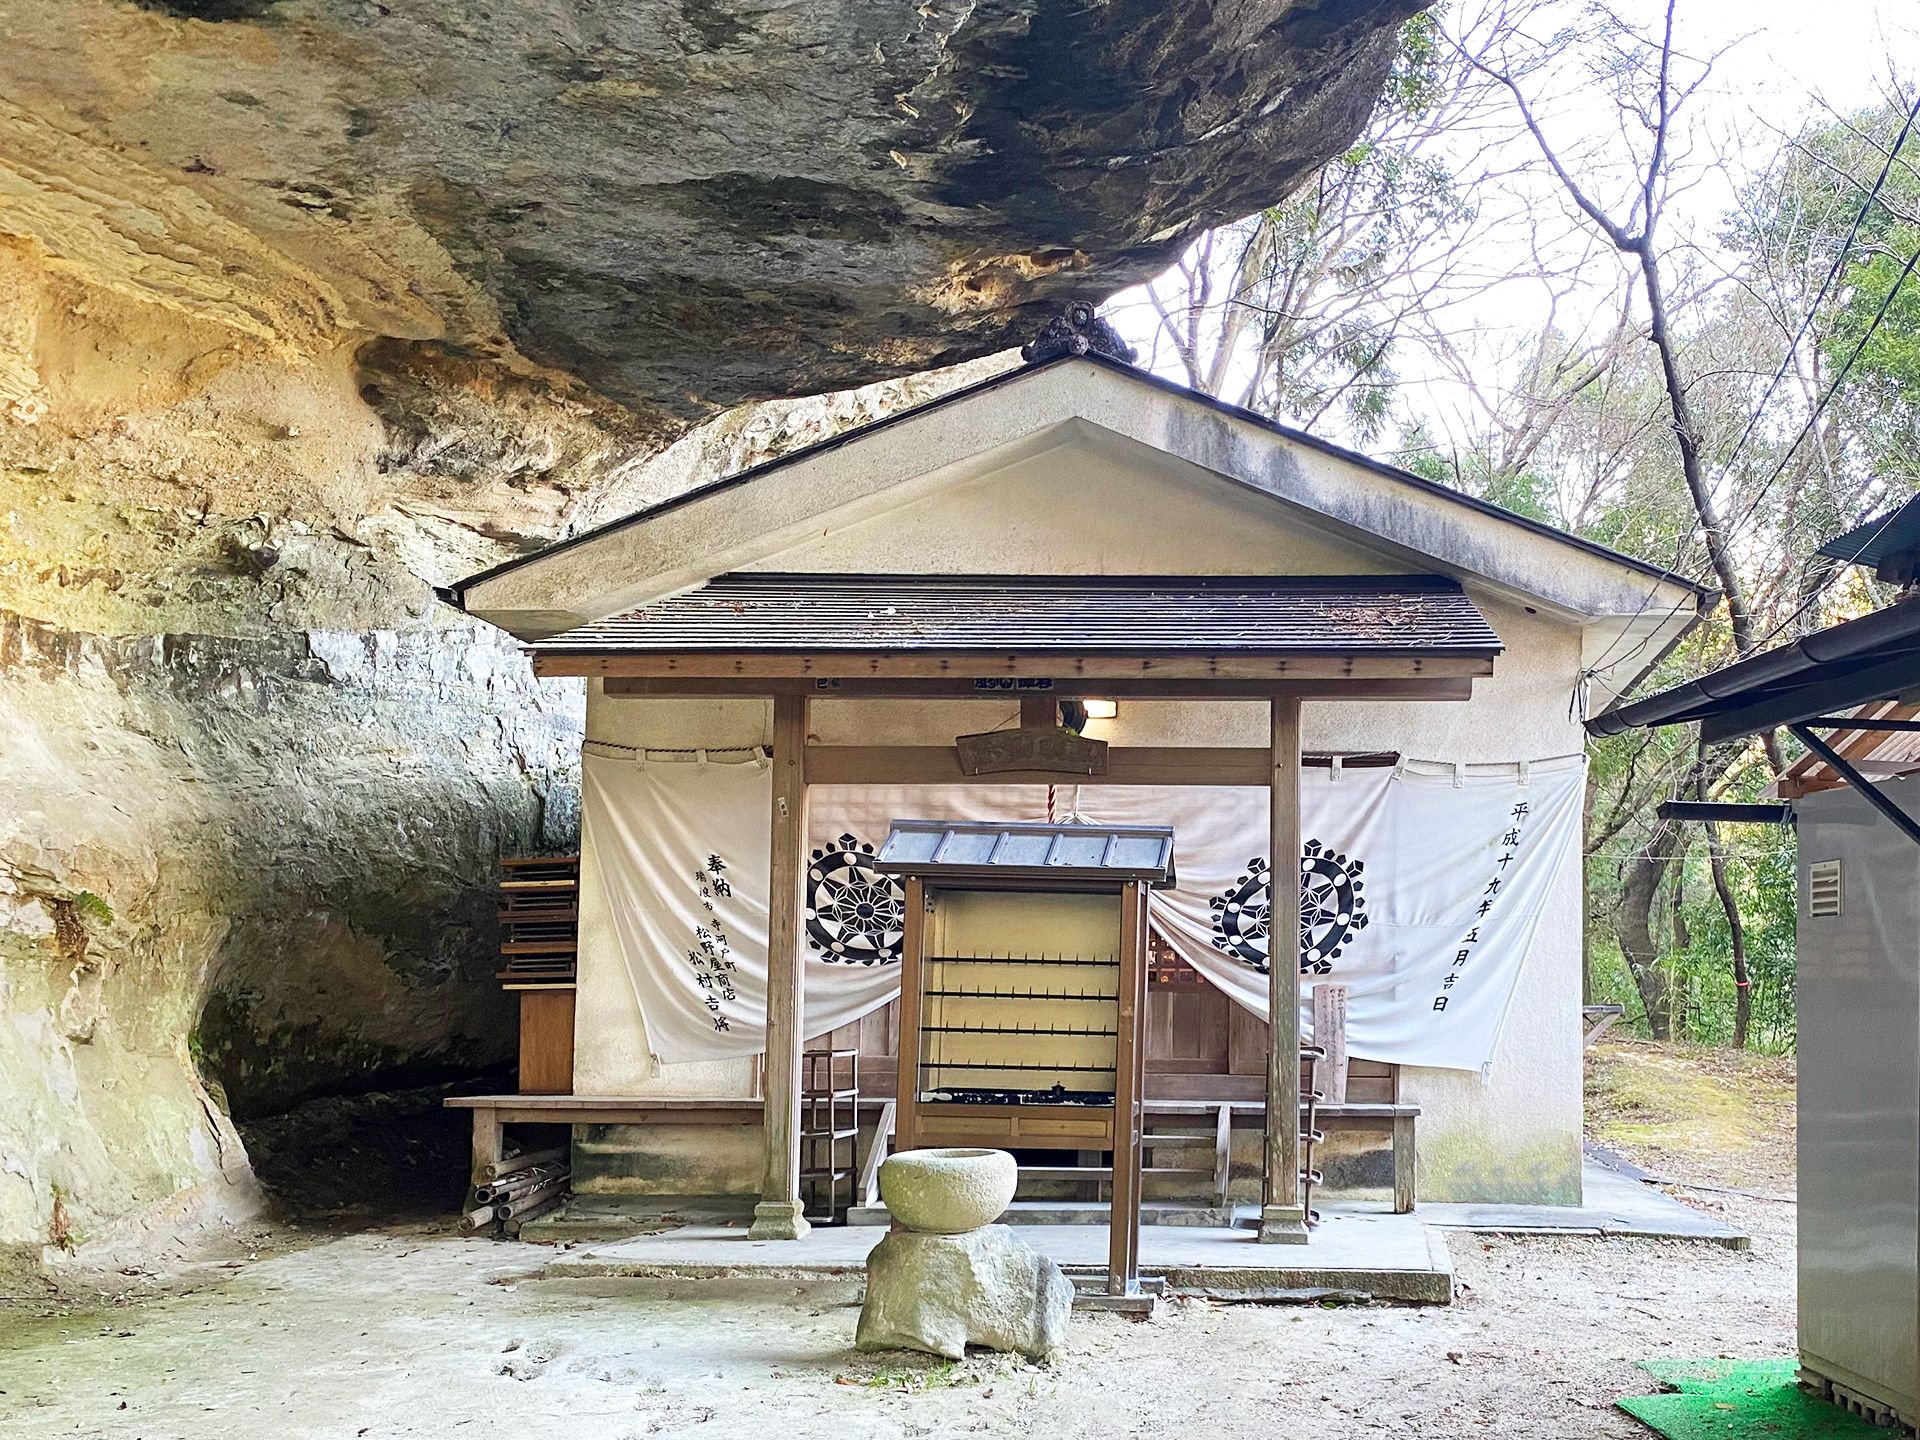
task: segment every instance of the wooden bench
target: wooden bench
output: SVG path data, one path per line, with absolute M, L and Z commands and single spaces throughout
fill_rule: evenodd
M 476 1183 L 485 1177 L 487 1168 L 502 1158 L 503 1126 L 510 1124 L 584 1125 L 589 1124 L 701 1126 L 761 1126 L 765 1101 L 752 1097 L 647 1097 L 506 1094 L 450 1097 L 442 1103 L 448 1108 L 472 1111 L 472 1173 Z M 861 1117 L 880 1116 L 880 1135 L 890 1134 L 893 1101 L 862 1098 L 857 1107 Z M 869 1146 L 880 1151 L 862 1161 L 867 1170 L 876 1172 L 885 1146 Z
M 1338 1130 L 1385 1131 L 1390 1137 L 1392 1149 L 1394 1212 L 1411 1213 L 1416 1207 L 1416 1163 L 1415 1123 L 1420 1113 L 1420 1106 L 1397 1102 L 1351 1101 L 1333 1106 L 1323 1101 L 1317 1107 L 1315 1118 L 1321 1131 Z M 1150 1094 L 1145 1104 L 1146 1117 L 1211 1116 L 1215 1137 L 1215 1190 L 1218 1203 L 1226 1203 L 1231 1147 L 1231 1131 L 1234 1124 L 1265 1130 L 1265 1099 L 1238 1095 L 1226 1098 L 1155 1098 Z M 1253 1077 L 1209 1077 L 1225 1081 Z
M 487 1168 L 502 1158 L 502 1127 L 507 1124 L 646 1124 L 752 1126 L 762 1124 L 763 1100 L 752 1098 L 619 1097 L 511 1094 L 449 1097 L 443 1103 L 448 1108 L 473 1111 L 472 1172 L 476 1185 L 485 1177 Z

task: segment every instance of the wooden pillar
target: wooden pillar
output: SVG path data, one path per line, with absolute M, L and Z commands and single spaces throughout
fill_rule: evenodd
M 1337 1106 L 1346 1104 L 1348 1061 L 1346 1038 L 1346 1023 L 1348 988 L 1344 984 L 1326 983 L 1312 986 L 1313 1044 L 1323 1051 L 1323 1056 L 1315 1068 L 1315 1085 L 1323 1104 Z
M 812 1228 L 803 1216 L 800 1189 L 800 1099 L 804 1014 L 802 875 L 807 823 L 807 791 L 803 770 L 808 718 L 806 697 L 780 694 L 774 700 L 770 853 L 767 1024 L 764 1113 L 765 1164 L 761 1196 L 749 1234 L 757 1240 L 803 1239 Z
M 1269 1046 L 1266 1093 L 1265 1192 L 1258 1239 L 1270 1243 L 1306 1243 L 1309 1238 L 1300 1188 L 1299 1119 L 1299 878 L 1302 843 L 1299 781 L 1300 763 L 1300 702 L 1297 697 L 1275 698 L 1270 701 L 1270 779 Z
M 476 1188 L 491 1179 L 491 1166 L 500 1160 L 503 1146 L 502 1129 L 497 1110 L 477 1106 L 472 1112 L 473 1123 L 470 1178 L 472 1186 Z
M 900 966 L 901 978 L 898 1023 L 895 1129 L 897 1151 L 919 1148 L 918 1123 L 919 1074 L 923 1058 L 921 1050 L 926 914 L 926 899 L 923 879 L 909 875 L 903 883 L 903 939 Z
M 1122 891 L 1118 986 L 1114 1124 L 1112 1155 L 1108 1284 L 1108 1294 L 1127 1295 L 1139 1293 L 1139 1236 L 1142 1172 L 1144 1045 L 1143 1014 L 1146 998 L 1146 886 L 1138 881 L 1127 883 Z

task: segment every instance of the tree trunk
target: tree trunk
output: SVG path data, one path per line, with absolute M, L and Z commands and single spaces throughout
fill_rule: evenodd
M 1731 941 L 1732 965 L 1736 989 L 1734 1047 L 1741 1049 L 1746 1048 L 1751 1020 L 1751 984 L 1747 961 L 1744 927 L 1728 876 L 1725 852 L 1715 824 L 1705 825 L 1709 846 L 1711 871 L 1715 889 L 1728 921 Z
M 1617 931 L 1624 959 L 1644 1007 L 1651 1037 L 1662 1041 L 1672 1038 L 1670 973 L 1661 962 L 1660 947 L 1653 932 L 1655 908 L 1667 869 L 1680 845 L 1679 827 L 1663 823 L 1647 846 L 1631 860 L 1621 898 Z
M 1639 260 L 1650 315 L 1649 338 L 1658 355 L 1684 478 L 1703 537 L 1710 564 L 1721 585 L 1738 658 L 1744 658 L 1756 645 L 1753 619 L 1724 524 L 1701 464 L 1700 433 L 1691 409 L 1668 316 L 1664 286 L 1651 236 L 1652 222 L 1633 250 Z

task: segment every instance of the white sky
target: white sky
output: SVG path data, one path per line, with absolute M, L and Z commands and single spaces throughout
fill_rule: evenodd
M 1716 253 L 1712 239 L 1744 173 L 1767 166 L 1785 133 L 1823 112 L 1821 102 L 1844 114 L 1879 102 L 1891 73 L 1909 81 L 1920 75 L 1920 0 L 1680 0 L 1676 21 L 1676 47 L 1697 57 L 1721 53 L 1712 76 L 1693 102 L 1688 136 L 1698 157 L 1685 177 L 1694 184 L 1671 203 L 1665 223 L 1670 241 L 1702 245 L 1709 265 Z M 1464 296 L 1451 312 L 1453 326 L 1494 354 L 1546 323 L 1549 296 L 1537 281 L 1495 285 Z M 1567 153 L 1612 134 L 1615 116 L 1609 97 L 1594 88 L 1544 76 L 1530 87 L 1550 139 Z M 1421 418 L 1441 434 L 1462 438 L 1474 428 L 1466 391 L 1404 346 L 1395 361 L 1403 377 L 1399 418 Z M 1496 218 L 1521 204 L 1509 195 L 1477 195 L 1490 218 L 1475 269 L 1496 276 L 1526 270 L 1530 255 L 1520 231 Z M 1541 169 L 1525 180 L 1531 197 L 1565 217 L 1566 244 L 1588 234 L 1549 175 Z M 1127 292 L 1108 308 L 1116 324 L 1136 343 L 1151 338 L 1152 316 L 1137 292 Z M 1599 258 L 1584 299 L 1589 316 L 1607 313 L 1621 273 L 1610 256 Z M 1561 7 L 1530 28 L 1541 35 L 1580 18 L 1582 0 L 1562 0 Z M 1657 25 L 1663 0 L 1619 0 L 1619 9 Z M 1452 0 L 1453 13 L 1472 12 L 1489 0 Z M 1390 448 L 1396 426 L 1371 448 Z M 1525 139 L 1516 156 L 1538 154 Z M 1556 319 L 1565 328 L 1570 316 L 1564 303 Z M 1703 163 L 1724 157 L 1725 167 Z M 1609 192 L 1603 176 L 1595 188 Z

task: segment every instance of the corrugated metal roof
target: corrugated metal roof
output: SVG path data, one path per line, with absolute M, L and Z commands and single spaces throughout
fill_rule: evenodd
M 1914 497 L 1820 546 L 1817 554 L 1874 569 L 1891 556 L 1920 546 L 1920 497 Z
M 1169 827 L 1031 823 L 969 822 L 895 819 L 874 864 L 883 873 L 919 876 L 936 880 L 1034 878 L 1060 882 L 1141 880 L 1160 887 L 1174 885 L 1174 831 Z
M 541 654 L 596 653 L 1007 652 L 1081 654 L 1357 654 L 1492 656 L 1501 651 L 1500 639 L 1455 581 L 1438 576 L 1217 578 L 1213 577 L 954 577 L 738 573 L 717 577 L 701 588 L 540 641 L 533 648 Z

